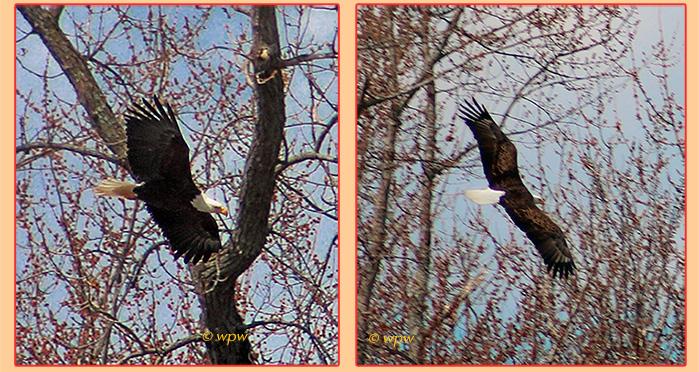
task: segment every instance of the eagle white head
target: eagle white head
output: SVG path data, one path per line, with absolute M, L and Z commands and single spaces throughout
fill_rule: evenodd
M 470 189 L 465 191 L 465 195 L 471 200 L 480 205 L 488 205 L 497 204 L 502 196 L 505 195 L 505 191 L 500 190 L 496 190 L 489 188 L 483 189 Z
M 471 200 L 480 205 L 489 205 L 496 204 L 500 201 L 501 197 L 505 195 L 505 191 L 493 189 L 489 188 L 483 189 L 470 189 L 465 191 L 465 195 Z M 540 205 L 544 205 L 545 203 L 544 199 L 537 195 L 532 194 L 535 203 Z
M 201 193 L 195 197 L 191 204 L 198 210 L 202 212 L 211 213 L 219 213 L 224 215 L 228 215 L 228 211 L 223 204 L 209 197 L 205 193 Z

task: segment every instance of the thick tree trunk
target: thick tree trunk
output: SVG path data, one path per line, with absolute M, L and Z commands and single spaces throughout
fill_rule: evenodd
M 357 361 L 358 365 L 366 364 L 368 353 L 366 341 L 370 333 L 370 325 L 373 318 L 372 313 L 377 310 L 371 308 L 376 281 L 379 276 L 384 257 L 391 252 L 391 248 L 386 246 L 385 242 L 387 233 L 387 221 L 389 214 L 390 197 L 394 181 L 396 136 L 400 129 L 400 103 L 395 99 L 391 104 L 392 118 L 386 123 L 387 127 L 384 140 L 381 164 L 382 169 L 378 189 L 374 196 L 374 214 L 371 225 L 367 227 L 368 233 L 367 252 L 363 264 L 358 266 L 357 307 L 357 335 L 359 339 Z M 391 82 L 396 87 L 400 86 L 398 80 L 398 68 L 397 54 L 393 50 L 391 54 L 395 60 L 387 67 Z
M 246 328 L 235 306 L 235 280 L 248 268 L 261 252 L 269 232 L 268 221 L 271 201 L 275 190 L 274 172 L 282 141 L 285 116 L 282 74 L 277 67 L 281 65 L 279 42 L 274 6 L 253 7 L 252 17 L 254 41 L 252 57 L 257 77 L 258 118 L 255 129 L 255 134 L 246 162 L 240 196 L 238 222 L 233 241 L 217 259 L 193 268 L 193 275 L 200 288 L 200 298 L 204 312 L 204 321 L 210 331 L 216 334 L 244 334 Z M 249 340 L 236 342 L 218 341 L 214 339 L 206 344 L 213 364 L 251 364 Z
M 427 313 L 429 284 L 431 273 L 431 263 L 433 216 L 432 209 L 434 189 L 437 183 L 435 179 L 439 175 L 435 162 L 437 126 L 436 100 L 436 93 L 434 81 L 430 78 L 430 82 L 424 86 L 426 95 L 425 104 L 424 136 L 423 171 L 419 203 L 419 244 L 415 249 L 417 268 L 415 279 L 415 291 L 411 297 L 411 302 L 407 316 L 407 322 L 409 334 L 414 337 L 414 341 L 410 343 L 408 353 L 412 360 L 420 364 L 424 364 L 425 354 L 424 336 L 427 326 L 425 319 Z M 436 60 L 432 54 L 439 52 L 431 51 L 432 46 L 429 40 L 430 36 L 427 27 L 427 23 L 423 23 L 423 41 L 421 47 L 428 63 Z M 435 65 L 428 65 L 429 70 L 433 69 Z

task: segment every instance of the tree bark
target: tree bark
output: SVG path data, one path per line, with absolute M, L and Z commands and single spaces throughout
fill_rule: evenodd
M 240 194 L 237 225 L 233 240 L 217 258 L 204 265 L 193 266 L 193 275 L 199 286 L 200 299 L 204 313 L 204 322 L 213 334 L 245 333 L 246 328 L 235 306 L 235 281 L 255 260 L 264 246 L 269 232 L 268 221 L 271 202 L 275 187 L 275 170 L 282 140 L 285 115 L 282 74 L 278 68 L 281 64 L 279 41 L 274 6 L 253 7 L 252 15 L 253 29 L 253 63 L 257 77 L 256 91 L 258 106 L 258 115 L 254 136 L 245 165 L 244 176 Z M 214 339 L 206 344 L 212 364 L 251 364 L 249 340 L 234 342 L 218 341 Z
M 371 317 L 371 303 L 377 278 L 379 275 L 384 258 L 392 249 L 385 244 L 387 232 L 387 221 L 389 213 L 389 201 L 394 181 L 396 136 L 400 129 L 400 103 L 396 100 L 391 103 L 391 119 L 386 123 L 387 127 L 384 142 L 384 149 L 381 162 L 382 168 L 379 186 L 374 198 L 374 205 L 375 211 L 368 236 L 366 259 L 364 264 L 358 267 L 357 306 L 357 337 L 362 341 L 366 340 L 368 336 Z M 392 51 L 393 61 L 388 67 L 388 72 L 391 81 L 395 87 L 399 87 L 397 65 L 398 67 L 397 53 Z M 358 342 L 357 365 L 367 364 L 367 347 L 364 342 Z
M 429 286 L 429 281 L 431 274 L 431 263 L 433 216 L 432 209 L 434 189 L 437 183 L 435 178 L 439 176 L 439 171 L 435 165 L 436 141 L 437 130 L 436 93 L 433 77 L 430 75 L 429 82 L 424 88 L 426 95 L 424 108 L 425 112 L 424 124 L 425 138 L 423 158 L 423 173 L 421 183 L 419 206 L 419 244 L 416 248 L 415 253 L 417 268 L 415 279 L 415 291 L 411 298 L 411 304 L 407 316 L 408 333 L 415 338 L 409 345 L 408 355 L 419 364 L 425 364 L 425 349 L 424 336 L 428 327 L 424 320 L 428 312 L 427 305 Z M 429 41 L 430 36 L 427 22 L 423 22 L 421 49 L 427 63 L 425 67 L 426 72 L 434 70 L 434 61 L 438 60 L 439 51 L 432 50 L 433 46 Z M 422 8 L 423 13 L 428 9 Z M 430 16 L 425 15 L 425 20 Z

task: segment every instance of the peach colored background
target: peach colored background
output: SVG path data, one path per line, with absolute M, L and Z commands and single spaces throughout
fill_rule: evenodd
M 359 370 L 366 371 L 393 369 L 399 367 L 355 367 L 355 272 L 354 268 L 355 252 L 355 168 L 355 61 L 356 1 L 301 1 L 305 3 L 340 3 L 340 109 L 339 113 L 340 143 L 340 227 L 340 367 L 313 367 L 314 371 L 328 370 L 337 371 Z M 0 50 L 7 51 L 0 63 L 0 111 L 3 117 L 0 127 L 0 138 L 4 139 L 0 160 L 0 174 L 8 178 L 0 184 L 0 208 L 2 221 L 0 233 L 3 240 L 0 251 L 0 372 L 18 369 L 41 371 L 56 368 L 64 371 L 79 370 L 91 370 L 118 371 L 135 368 L 139 369 L 148 367 L 14 367 L 14 190 L 14 36 L 15 2 L 3 2 L 0 6 Z M 697 230 L 688 229 L 687 234 L 687 314 L 688 346 L 686 367 L 568 367 L 576 371 L 599 370 L 650 370 L 699 371 L 697 360 L 699 355 L 697 313 L 698 287 Z M 697 72 L 699 44 L 699 2 L 687 2 L 687 124 L 687 143 L 697 143 L 696 110 L 699 106 L 697 90 L 699 79 Z M 697 164 L 697 152 L 688 146 L 687 158 L 687 225 L 694 227 L 692 221 L 696 220 L 698 206 L 692 194 L 699 177 L 690 170 Z M 180 367 L 188 370 L 229 371 L 233 368 L 237 371 L 281 369 L 298 369 L 304 367 Z M 470 371 L 523 369 L 533 371 L 543 367 L 442 367 L 448 370 L 461 369 Z M 513 2 L 519 4 L 570 3 L 565 1 L 540 1 L 531 2 Z M 628 3 L 677 4 L 682 2 L 644 1 L 636 1 Z M 118 0 L 110 2 L 91 1 L 70 3 L 125 3 L 133 1 Z M 413 370 L 431 367 L 407 367 Z M 171 367 L 153 367 L 161 370 Z M 299 3 L 279 1 L 274 3 Z M 557 372 L 564 367 L 554 367 Z M 167 4 L 179 2 L 170 0 Z M 481 0 L 472 3 L 485 3 Z M 244 1 L 251 4 L 257 1 Z

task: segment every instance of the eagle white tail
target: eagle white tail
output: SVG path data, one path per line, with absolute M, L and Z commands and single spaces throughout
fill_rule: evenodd
M 465 195 L 471 200 L 480 205 L 490 205 L 498 203 L 503 195 L 505 195 L 505 191 L 499 190 L 495 190 L 488 188 L 484 189 L 471 189 L 465 191 Z
M 109 196 L 123 198 L 133 200 L 138 199 L 133 189 L 141 185 L 125 181 L 122 181 L 111 178 L 107 178 L 99 183 L 93 190 L 94 194 L 100 196 Z

